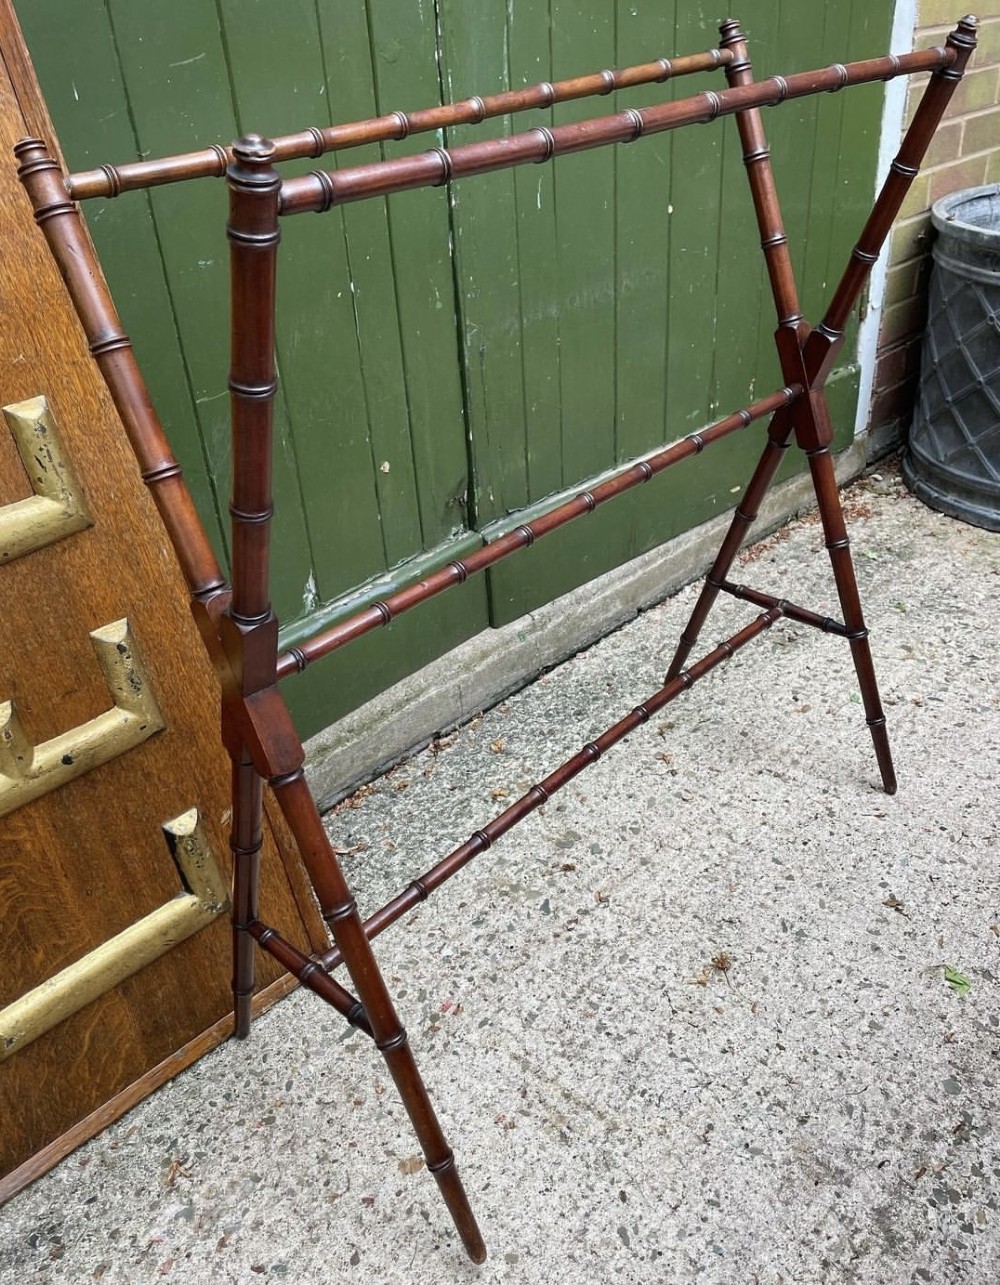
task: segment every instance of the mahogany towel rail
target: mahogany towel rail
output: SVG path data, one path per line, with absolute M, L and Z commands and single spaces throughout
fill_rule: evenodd
M 59 266 L 190 588 L 193 610 L 223 687 L 222 738 L 233 764 L 233 988 L 237 1035 L 249 1034 L 255 941 L 371 1038 L 383 1055 L 465 1248 L 474 1262 L 484 1261 L 486 1248 L 370 941 L 635 728 L 783 616 L 848 640 L 884 789 L 897 789 L 888 739 L 831 458 L 832 426 L 824 386 L 844 337 L 843 329 L 976 43 L 976 18 L 965 17 L 941 47 L 754 81 L 744 35 L 734 19 L 721 24 L 720 49 L 499 95 L 269 140 L 257 135 L 185 155 L 66 175 L 40 139 L 24 139 L 15 149 L 34 212 Z M 777 324 L 774 338 L 785 387 L 670 445 L 479 549 L 279 655 L 278 626 L 269 598 L 275 291 L 280 217 L 453 180 L 728 116 L 736 118 Z M 363 922 L 305 781 L 302 746 L 277 685 L 285 677 L 726 436 L 769 417 L 764 448 L 660 688 Z M 231 407 L 233 432 L 232 589 L 226 584 L 167 443 L 97 264 L 75 200 L 225 172 L 229 186 L 232 305 Z M 822 321 L 811 328 L 800 311 L 760 109 L 792 99 L 924 71 L 932 75 Z M 843 617 L 840 622 L 727 578 L 792 437 L 807 459 Z M 461 123 L 714 68 L 724 68 L 729 88 L 553 128 L 541 126 L 507 137 L 282 181 L 274 162 Z M 269 784 L 290 826 L 335 942 L 323 958 L 307 958 L 259 917 L 257 891 L 264 783 Z M 763 608 L 752 622 L 689 666 L 687 659 L 720 592 Z M 344 963 L 357 995 L 329 975 Z

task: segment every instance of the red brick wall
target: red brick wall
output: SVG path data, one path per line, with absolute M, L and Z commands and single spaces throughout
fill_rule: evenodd
M 926 291 L 932 236 L 929 210 L 933 202 L 949 192 L 1000 181 L 1000 0 L 983 0 L 976 12 L 980 19 L 978 46 L 904 206 L 892 239 L 869 420 L 870 432 L 885 445 L 906 436 L 913 408 L 926 306 Z M 961 0 L 919 0 L 914 45 L 918 49 L 941 44 L 961 13 Z M 915 79 L 909 88 L 907 124 L 924 85 Z

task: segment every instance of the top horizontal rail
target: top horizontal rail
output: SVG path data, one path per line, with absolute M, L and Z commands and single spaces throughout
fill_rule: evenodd
M 382 141 L 401 140 L 407 136 L 457 125 L 479 123 L 485 119 L 653 83 L 727 66 L 735 57 L 730 49 L 711 49 L 706 52 L 656 60 L 616 70 L 605 70 L 556 82 L 542 82 L 537 85 L 409 112 L 396 111 L 374 118 L 322 128 L 313 127 L 274 139 L 277 161 L 306 158 Z M 214 144 L 205 149 L 164 158 L 110 165 L 66 176 L 66 188 L 71 198 L 80 201 L 97 197 L 117 197 L 120 193 L 204 177 L 224 177 L 233 149 Z
M 944 70 L 956 62 L 956 50 L 937 46 L 921 52 L 881 57 L 768 79 L 717 92 L 707 91 L 670 103 L 622 112 L 553 128 L 540 127 L 504 138 L 461 145 L 450 149 L 436 148 L 421 154 L 342 169 L 332 173 L 318 171 L 282 182 L 280 213 L 322 212 L 334 206 L 420 187 L 444 185 L 454 179 L 499 170 L 610 144 L 631 142 L 644 134 L 658 133 L 755 108 L 777 105 L 784 101 L 909 74 Z

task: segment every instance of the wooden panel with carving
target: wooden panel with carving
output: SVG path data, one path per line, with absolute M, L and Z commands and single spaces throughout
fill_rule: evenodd
M 72 531 L 59 524 L 0 562 L 0 812 L 0 959 L 0 1016 L 18 1018 L 20 1035 L 0 1067 L 0 1200 L 228 1032 L 230 936 L 223 904 L 228 893 L 228 765 L 219 745 L 216 683 L 187 607 L 184 587 L 117 418 L 15 176 L 12 147 L 26 133 L 52 136 L 8 0 L 0 0 L 0 223 L 6 250 L 0 260 L 0 404 L 24 418 L 43 396 L 59 439 L 63 476 L 71 476 L 79 507 Z M 308 951 L 326 940 L 290 849 L 270 834 L 265 852 L 262 896 L 281 931 Z M 29 497 L 62 502 L 32 476 L 9 419 L 0 421 L 0 530 L 18 538 Z M 191 838 L 185 817 L 195 808 L 200 818 L 198 849 L 220 872 L 213 876 L 200 858 L 176 850 Z M 261 979 L 272 997 L 288 988 L 276 966 L 261 961 Z M 131 720 L 131 739 L 113 743 L 117 724 Z M 96 997 L 80 1005 L 79 986 Z M 87 757 L 85 772 L 75 774 L 79 755 Z

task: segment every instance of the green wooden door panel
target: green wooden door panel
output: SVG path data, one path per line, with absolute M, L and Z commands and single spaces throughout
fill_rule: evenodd
M 781 383 L 770 338 L 775 324 L 734 121 L 727 120 L 614 148 L 293 220 L 283 226 L 277 347 L 275 604 L 290 639 L 475 544 L 545 501 L 766 394 Z M 68 160 L 73 168 L 224 141 L 243 131 L 283 133 L 712 47 L 719 15 L 703 0 L 508 1 L 268 0 L 20 0 L 19 12 Z M 225 557 L 229 482 L 227 257 L 224 184 L 205 181 L 89 205 L 87 215 L 116 299 L 212 539 Z M 489 623 L 503 623 L 736 503 L 760 449 L 762 426 L 755 426 L 402 620 L 292 682 L 289 693 L 308 733 Z M 805 314 L 815 320 L 839 276 L 871 197 L 883 87 L 874 85 L 764 113 Z M 835 0 L 804 13 L 792 0 L 747 0 L 740 6 L 756 77 L 882 52 L 888 37 L 891 1 Z M 667 100 L 726 84 L 718 71 L 427 136 L 345 151 L 328 162 L 339 167 Z M 857 387 L 852 328 L 830 387 L 839 444 L 850 441 Z
M 616 461 L 621 463 L 634 458 L 663 441 L 667 382 L 668 292 L 672 169 L 669 144 L 651 153 L 628 146 L 617 150 L 617 176 L 619 192 L 628 196 L 615 202 L 615 330 L 619 360 L 615 362 Z M 622 66 L 648 61 L 651 57 L 670 56 L 676 47 L 674 6 L 650 1 L 643 4 L 621 0 L 616 9 L 617 26 L 616 63 Z M 663 101 L 671 92 L 665 85 L 653 85 L 616 95 L 618 108 L 649 106 Z M 707 88 L 719 78 L 697 78 Z
M 573 283 L 561 277 L 539 310 L 552 309 L 558 326 L 563 486 L 695 430 L 782 385 L 772 341 L 775 314 L 766 282 L 735 122 L 728 119 L 556 164 L 558 262 L 580 261 Z M 779 191 L 806 315 L 818 321 L 871 203 L 881 86 L 800 102 L 763 114 L 775 159 Z M 490 571 L 492 623 L 501 624 L 736 503 L 761 449 L 760 430 L 749 429 L 637 492 L 619 519 L 599 513 L 549 542 Z M 888 36 L 890 5 L 864 6 L 853 0 L 839 0 L 817 11 L 818 21 L 806 23 L 790 0 L 748 0 L 740 8 L 757 77 L 883 52 Z M 613 46 L 617 65 L 658 55 L 664 38 L 676 54 L 694 52 L 713 43 L 716 14 L 703 4 L 641 5 L 603 5 L 597 13 L 615 18 Z M 600 65 L 588 40 L 598 21 L 591 6 L 587 20 L 553 0 L 550 10 L 553 49 L 565 34 L 565 63 L 552 63 L 552 77 L 568 74 L 570 66 Z M 853 319 L 832 390 L 839 446 L 851 440 L 857 384 L 853 358 L 857 319 Z M 618 106 L 643 104 L 726 86 L 718 71 L 617 95 Z M 615 236 L 605 255 L 614 266 L 614 284 L 600 318 L 587 312 L 585 292 L 599 293 L 604 203 L 616 212 Z M 603 172 L 586 168 L 598 158 L 614 160 L 612 195 L 601 199 Z M 573 193 L 579 227 L 561 222 L 563 192 Z M 574 119 L 606 110 L 606 99 L 573 104 Z M 791 451 L 783 476 L 802 465 Z M 490 334 L 479 337 L 489 359 Z M 474 404 L 470 408 L 472 436 L 477 432 Z M 610 420 L 606 391 L 613 388 Z
M 473 472 L 472 519 L 477 526 L 528 504 L 524 385 L 522 365 L 521 306 L 516 189 L 513 171 L 503 171 L 453 186 L 450 195 L 458 284 L 463 364 Z M 486 0 L 441 0 L 441 14 L 444 93 L 449 100 L 501 92 L 510 86 L 506 8 Z M 496 138 L 508 132 L 510 122 L 498 117 L 476 128 L 475 138 Z M 471 137 L 468 129 L 454 129 L 446 141 L 457 144 Z
M 556 172 L 552 165 L 521 168 L 514 172 L 516 222 L 520 355 L 523 384 L 523 419 L 519 437 L 525 457 L 524 491 L 532 500 L 558 491 L 563 485 L 560 378 L 560 322 L 558 306 L 558 248 L 555 202 Z M 554 79 L 548 10 L 542 5 L 521 5 L 509 7 L 506 37 L 511 70 L 511 88 L 521 88 Z M 512 121 L 513 129 L 523 129 L 527 123 L 550 122 L 551 113 L 536 112 Z
M 312 537 L 313 569 L 312 602 L 303 606 L 314 608 L 386 569 L 386 552 L 363 357 L 354 266 L 359 247 L 354 245 L 342 210 L 325 219 L 307 219 L 283 228 L 283 244 L 279 261 L 278 354 L 280 375 L 292 422 L 304 426 L 297 442 L 305 502 Z M 302 5 L 301 58 L 291 58 L 292 98 L 279 91 L 287 79 L 258 67 L 261 99 L 254 103 L 253 119 L 275 133 L 373 113 L 368 32 L 363 10 L 332 14 L 328 6 Z M 381 209 L 365 207 L 367 225 L 357 224 L 366 239 L 377 235 L 385 220 Z M 266 42 L 249 40 L 250 49 L 267 58 L 281 36 L 280 20 Z M 289 173 L 311 169 L 313 162 L 304 161 L 286 166 Z M 335 31 L 339 60 L 330 61 L 331 28 Z M 277 126 L 270 125 L 274 112 L 280 112 Z
M 450 242 L 450 218 L 446 193 L 420 190 L 406 203 L 386 201 L 390 280 L 405 394 L 407 442 L 414 479 L 419 536 L 401 555 L 409 558 L 418 549 L 430 549 L 466 528 L 468 496 L 466 427 L 455 320 L 455 284 Z M 441 83 L 438 61 L 438 34 L 431 5 L 378 4 L 370 8 L 374 80 L 378 113 L 441 101 Z M 386 158 L 423 151 L 437 140 L 432 137 L 418 136 L 383 147 Z
M 615 183 L 619 148 L 605 148 L 573 158 L 577 164 L 556 166 L 553 199 L 556 223 L 558 308 L 560 331 L 559 360 L 563 486 L 592 475 L 613 463 L 615 410 Z M 575 66 L 595 70 L 616 59 L 614 5 L 580 6 L 572 0 L 553 0 L 550 6 L 553 73 L 558 79 L 572 74 Z M 587 99 L 559 105 L 552 112 L 556 126 L 606 113 L 612 106 L 606 99 Z

